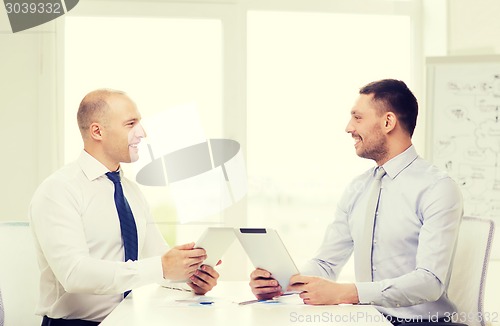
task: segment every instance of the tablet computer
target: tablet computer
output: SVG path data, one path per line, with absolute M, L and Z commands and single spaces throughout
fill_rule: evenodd
M 208 227 L 203 233 L 195 244 L 195 248 L 202 248 L 206 251 L 207 257 L 203 264 L 215 267 L 218 262 L 222 257 L 225 252 L 232 243 L 236 238 L 234 228 L 228 227 Z
M 272 277 L 278 281 L 281 287 L 283 292 L 286 292 L 291 275 L 299 274 L 299 271 L 276 230 L 267 228 L 240 228 L 236 230 L 236 235 L 255 268 L 259 268 L 264 269 L 270 272 Z

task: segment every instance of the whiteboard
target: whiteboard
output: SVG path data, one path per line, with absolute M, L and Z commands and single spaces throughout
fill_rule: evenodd
M 466 57 L 441 57 L 427 58 L 427 106 L 428 120 L 427 145 L 429 157 L 435 165 L 447 171 L 452 178 L 460 185 L 464 199 L 464 211 L 465 215 L 489 218 L 495 221 L 496 232 L 491 259 L 500 259 L 500 56 L 470 56 Z

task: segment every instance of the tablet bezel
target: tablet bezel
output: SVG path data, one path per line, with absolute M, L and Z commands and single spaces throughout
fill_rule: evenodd
M 282 289 L 282 292 L 287 292 L 287 288 L 289 284 L 290 277 L 300 272 L 289 253 L 286 247 L 275 229 L 267 228 L 238 228 L 235 233 L 255 268 L 259 268 L 264 269 L 270 272 L 272 277 L 278 281 Z

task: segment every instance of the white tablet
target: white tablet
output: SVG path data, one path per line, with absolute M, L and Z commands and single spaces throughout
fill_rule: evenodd
M 203 264 L 215 267 L 219 260 L 220 260 L 227 249 L 232 243 L 236 238 L 234 228 L 226 227 L 208 227 L 204 232 L 199 239 L 195 244 L 195 248 L 202 248 L 206 250 L 207 257 Z
M 286 292 L 291 275 L 299 274 L 299 271 L 278 234 L 276 230 L 267 228 L 241 228 L 236 230 L 236 235 L 246 252 L 255 268 L 261 268 L 270 272 L 273 278 L 277 280 L 281 286 L 283 292 Z

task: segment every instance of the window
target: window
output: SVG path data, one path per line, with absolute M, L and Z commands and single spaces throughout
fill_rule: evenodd
M 73 161 L 82 149 L 82 143 L 76 122 L 76 114 L 79 103 L 85 94 L 97 88 L 111 88 L 126 91 L 137 104 L 143 120 L 174 107 L 196 105 L 205 134 L 210 138 L 222 138 L 222 61 L 221 48 L 222 36 L 220 20 L 210 19 L 141 18 L 119 17 L 70 17 L 65 18 L 65 162 Z M 173 200 L 166 187 L 140 186 L 148 199 L 157 222 L 168 241 L 172 245 L 180 241 L 191 241 L 193 232 L 202 232 L 201 226 L 179 226 Z M 211 217 L 205 222 L 222 223 L 220 214 Z M 124 164 L 124 169 L 129 177 L 135 175 L 133 168 Z
M 397 78 L 411 83 L 411 64 L 410 19 L 406 16 L 296 12 L 250 11 L 248 15 L 248 128 L 248 169 L 249 179 L 248 222 L 254 226 L 265 225 L 277 229 L 298 264 L 312 257 L 321 242 L 326 227 L 333 220 L 336 204 L 348 182 L 374 163 L 356 156 L 351 137 L 344 131 L 350 116 L 350 110 L 357 97 L 359 88 L 368 82 L 385 78 Z

